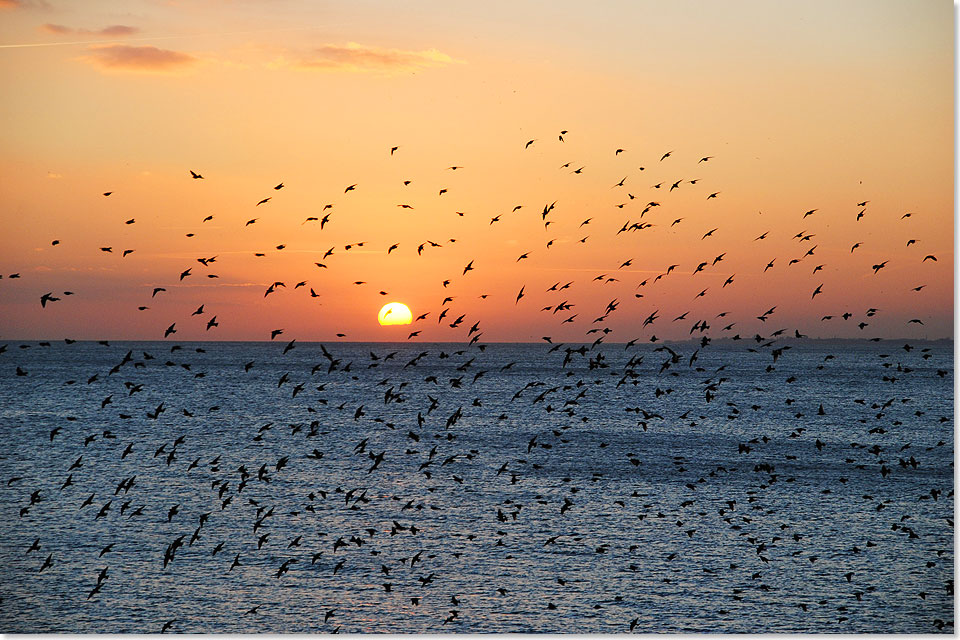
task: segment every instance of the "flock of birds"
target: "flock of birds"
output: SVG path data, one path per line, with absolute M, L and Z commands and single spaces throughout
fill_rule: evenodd
M 907 475 L 928 463 L 919 447 L 897 440 L 897 411 L 912 401 L 895 393 L 935 355 L 932 347 L 898 344 L 878 362 L 889 398 L 849 398 L 844 406 L 824 408 L 825 400 L 792 397 L 798 375 L 781 378 L 780 369 L 806 337 L 799 326 L 762 331 L 776 315 L 777 305 L 763 305 L 756 315 L 737 319 L 731 311 L 708 316 L 694 306 L 712 287 L 700 289 L 691 309 L 671 318 L 653 304 L 639 314 L 617 298 L 588 313 L 573 295 L 579 281 L 557 281 L 542 293 L 556 297 L 540 311 L 556 326 L 588 323 L 582 342 L 569 343 L 544 335 L 541 355 L 558 373 L 548 381 L 522 361 L 496 362 L 497 347 L 483 342 L 482 318 L 455 311 L 457 280 L 474 276 L 476 258 L 441 283 L 446 294 L 437 308 L 418 314 L 407 338 L 413 345 L 422 322 L 448 325 L 460 344 L 371 349 L 367 359 L 339 345 L 299 343 L 280 327 L 270 332 L 272 364 L 246 358 L 231 365 L 260 403 L 290 406 L 303 421 L 236 426 L 248 436 L 241 451 L 191 451 L 188 432 L 181 424 L 217 414 L 221 406 L 193 407 L 168 389 L 203 387 L 209 372 L 188 360 L 216 347 L 174 342 L 179 329 L 198 315 L 212 339 L 224 313 L 201 303 L 188 317 L 165 320 L 157 326 L 168 354 L 134 346 L 84 378 L 62 380 L 63 389 L 102 390 L 92 410 L 109 429 L 88 427 L 74 417 L 50 427 L 43 440 L 76 452 L 55 477 L 13 476 L 6 481 L 21 527 L 37 526 L 35 540 L 18 553 L 35 560 L 25 579 L 42 580 L 61 561 L 39 522 L 63 512 L 91 526 L 110 525 L 90 561 L 105 565 L 89 576 L 82 602 L 109 598 L 118 549 L 138 545 L 122 532 L 131 522 L 148 521 L 168 534 L 149 571 L 176 573 L 185 549 L 203 548 L 211 580 L 224 580 L 252 566 L 280 581 L 299 571 L 326 571 L 336 581 L 362 565 L 361 579 L 418 607 L 445 580 L 444 559 L 430 549 L 429 535 L 445 536 L 435 497 L 441 492 L 465 501 L 481 460 L 497 471 L 483 482 L 495 489 L 531 482 L 587 424 L 602 429 L 602 418 L 588 417 L 587 407 L 608 393 L 629 394 L 654 379 L 655 390 L 642 400 L 603 408 L 622 422 L 624 412 L 635 414 L 635 448 L 643 450 L 643 438 L 670 423 L 696 425 L 714 410 L 732 421 L 763 415 L 760 404 L 740 408 L 726 362 L 712 366 L 730 348 L 760 363 L 769 384 L 754 391 L 796 410 L 794 425 L 771 437 L 793 441 L 798 456 L 819 454 L 829 445 L 801 424 L 809 417 L 861 418 L 863 442 L 854 442 L 841 473 L 872 475 L 879 496 L 890 476 Z M 734 455 L 750 462 L 756 479 L 748 490 L 711 500 L 697 494 L 706 477 L 689 477 L 678 503 L 666 505 L 637 492 L 605 498 L 644 522 L 674 522 L 681 538 L 695 539 L 698 520 L 714 510 L 728 529 L 739 531 L 764 517 L 760 493 L 782 476 L 761 452 L 771 438 L 764 434 L 739 441 Z M 505 530 L 539 509 L 550 515 L 538 547 L 574 545 L 565 523 L 583 504 L 581 481 L 638 470 L 649 462 L 633 451 L 604 469 L 569 482 L 550 500 L 544 490 L 529 504 L 504 500 L 461 542 L 490 541 L 493 547 L 510 547 Z M 684 224 L 690 214 L 664 218 L 670 193 L 699 186 L 697 178 L 659 181 L 647 187 L 659 195 L 650 199 L 628 192 L 614 213 L 634 211 L 626 222 L 612 224 L 595 216 L 573 223 L 557 216 L 557 201 L 535 208 L 543 227 L 599 228 L 592 241 Z M 816 533 L 794 522 L 767 536 L 744 534 L 744 569 L 757 589 L 765 587 L 762 567 L 791 555 L 815 564 L 820 557 L 803 547 Z M 527 403 L 523 415 L 536 415 L 535 434 L 512 451 L 510 438 L 485 450 L 460 443 L 470 439 L 463 424 L 508 425 L 507 407 Z M 289 497 L 294 513 L 274 490 L 297 467 L 322 484 L 323 468 L 334 460 L 352 476 L 368 478 L 353 486 L 328 487 Z M 306 528 L 288 539 L 278 539 L 275 519 L 330 510 L 371 515 L 352 529 L 333 531 Z M 188 510 L 187 501 L 160 505 L 126 463 L 127 459 L 167 474 L 187 492 L 201 492 L 205 508 Z M 817 250 L 825 229 L 797 232 L 797 257 L 764 259 L 760 273 L 786 266 L 810 265 L 810 301 L 823 293 Z M 139 311 L 151 313 L 188 278 L 219 278 L 213 270 L 225 260 L 213 250 L 171 275 L 170 283 L 153 287 Z M 631 285 L 637 303 L 650 304 L 650 289 L 672 274 L 713 272 L 729 256 L 720 250 L 691 265 L 671 264 Z M 862 575 L 843 573 L 854 600 L 840 605 L 810 598 L 791 605 L 800 608 L 835 605 L 839 624 L 874 589 L 857 584 Z M 886 517 L 892 501 L 863 496 L 907 544 L 922 537 L 906 512 Z M 17 351 L 1 345 L 0 362 L 13 390 L 44 374 L 17 362 Z M 447 610 L 432 629 L 456 629 L 471 605 L 469 596 L 446 593 Z M 599 285 L 625 283 L 639 259 L 616 260 L 592 281 Z M 288 288 L 322 297 L 323 286 L 282 277 L 266 284 L 263 299 Z M 822 316 L 822 321 L 855 322 L 862 333 L 881 310 L 872 307 L 859 314 L 840 309 Z M 332 453 L 324 441 L 337 424 L 348 427 L 354 441 L 345 456 Z M 317 630 L 338 631 L 349 613 L 341 605 L 318 611 Z M 950 528 L 950 544 L 932 553 L 918 570 L 941 576 L 944 555 L 952 548 L 952 510 L 943 514 Z M 672 343 L 656 338 L 655 329 L 667 323 L 689 323 L 689 342 Z M 612 318 L 631 313 L 636 334 L 621 342 L 610 342 Z M 952 504 L 953 487 L 935 484 L 916 498 L 926 504 Z M 300 223 L 328 230 L 341 206 L 330 203 Z M 340 254 L 370 243 L 356 242 L 318 252 L 312 266 L 323 271 Z M 423 492 L 405 496 L 384 474 L 415 475 Z M 61 290 L 36 293 L 42 309 L 61 304 L 83 292 Z M 317 353 L 310 369 L 290 370 L 282 364 L 292 351 Z M 224 519 L 242 523 L 243 535 L 219 537 L 208 532 L 212 524 Z M 478 392 L 495 376 L 515 385 L 501 397 L 487 397 Z M 627 613 L 617 624 L 622 632 L 645 630 L 641 617 Z M 134 440 L 124 426 L 136 422 L 147 425 L 154 440 Z M 157 631 L 179 631 L 186 621 L 172 611 Z M 509 302 L 516 306 L 530 302 L 530 284 L 523 283 Z M 456 241 L 425 241 L 415 248 L 418 256 Z M 104 246 L 92 250 L 128 258 L 136 249 Z M 680 475 L 696 465 L 678 455 L 670 465 Z M 937 617 L 926 631 L 953 628 L 953 619 Z M 236 614 L 256 619 L 264 605 L 252 603 Z M 920 269 L 937 256 L 904 253 Z M 948 388 L 953 371 L 939 367 L 933 377 Z M 509 213 L 490 216 L 488 228 L 524 209 L 519 204 Z M 717 482 L 735 470 L 719 467 L 704 475 Z M 652 158 L 660 168 L 676 159 L 669 150 Z M 949 433 L 953 417 L 944 415 L 930 421 Z M 266 458 L 272 441 L 284 441 L 282 455 Z M 495 598 L 510 598 L 512 590 L 488 584 Z M 942 436 L 925 451 L 952 446 L 952 437 Z M 953 596 L 952 577 L 931 587 Z M 821 212 L 815 208 L 796 214 L 801 225 Z M 722 197 L 723 191 L 704 189 L 704 204 Z M 856 203 L 856 221 L 865 217 L 869 199 Z M 567 162 L 559 168 L 579 176 L 586 168 Z M 160 384 L 152 371 L 178 379 L 177 385 Z M 363 386 L 379 368 L 387 376 L 373 386 Z M 711 225 L 698 235 L 705 242 L 721 229 Z M 867 553 L 875 543 L 868 540 L 848 553 Z M 718 160 L 704 154 L 692 164 L 703 167 Z M 729 594 L 738 602 L 750 597 L 743 587 Z M 836 356 L 830 353 L 816 368 L 827 371 Z M 755 319 L 761 329 L 751 336 L 743 327 Z M 253 208 L 271 205 L 272 195 L 251 204 Z M 733 273 L 718 287 L 721 292 L 736 281 Z M 113 492 L 89 489 L 99 483 L 109 483 Z M 928 590 L 902 596 L 927 600 Z M 626 191 L 626 176 L 610 188 Z M 249 228 L 261 218 L 251 216 L 240 224 Z M 393 243 L 381 248 L 390 256 L 400 245 Z M 870 266 L 878 275 L 891 260 Z M 522 145 L 525 151 L 541 143 L 533 138 Z M 566 588 L 569 578 L 557 577 L 557 589 Z M 192 168 L 187 179 L 207 180 Z M 907 252 L 920 240 L 906 236 Z M 346 184 L 343 197 L 362 187 Z M 516 263 L 530 259 L 530 250 L 521 252 Z M 413 210 L 419 204 L 403 202 L 396 207 Z M 769 230 L 751 241 L 762 246 Z M 543 602 L 547 615 L 560 605 Z M 479 533 L 487 524 L 497 535 Z M 595 554 L 613 553 L 605 544 Z M 571 245 L 588 243 L 588 234 Z

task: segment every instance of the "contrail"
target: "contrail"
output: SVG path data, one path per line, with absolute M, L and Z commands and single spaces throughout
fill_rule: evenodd
M 218 36 L 241 35 L 259 33 L 288 31 L 299 30 L 307 30 L 315 27 L 292 27 L 290 28 L 257 30 L 206 34 L 198 34 L 167 36 L 100 40 L 93 40 L 62 42 L 36 43 L 6 44 L 0 44 L 0 49 L 13 48 L 23 48 L 98 44 L 111 43 L 121 44 L 127 42 L 179 39 L 212 36 Z

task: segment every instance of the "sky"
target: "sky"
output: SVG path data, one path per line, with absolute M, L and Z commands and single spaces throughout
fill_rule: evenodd
M 172 340 L 267 340 L 274 328 L 297 340 L 418 341 L 541 341 L 684 339 L 702 319 L 716 338 L 786 330 L 814 337 L 952 338 L 954 250 L 954 5 L 944 1 L 832 1 L 440 2 L 315 2 L 284 0 L 135 0 L 113 1 L 0 0 L 0 195 L 0 339 L 160 339 L 173 323 Z M 376 312 L 393 301 L 410 306 L 413 325 L 380 327 Z

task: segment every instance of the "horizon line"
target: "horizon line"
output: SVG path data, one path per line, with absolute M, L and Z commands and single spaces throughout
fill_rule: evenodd
M 280 344 L 290 341 L 240 339 L 234 340 L 191 340 L 169 341 L 162 339 L 140 339 L 108 338 L 73 339 L 61 338 L 48 339 L 0 338 L 8 342 L 65 342 L 71 340 L 70 344 L 83 342 L 158 343 L 174 345 L 182 343 L 197 344 L 223 343 Z M 902 341 L 911 340 L 915 342 L 937 342 L 954 341 L 954 337 L 924 338 L 895 337 L 887 338 L 852 338 L 838 337 L 820 338 L 804 336 L 800 338 L 785 335 L 776 337 L 769 336 L 763 339 L 793 340 L 865 342 Z M 416 342 L 381 340 L 301 340 L 302 344 L 336 343 L 341 344 L 451 344 L 472 346 L 468 341 L 422 341 Z M 487 341 L 474 344 L 485 345 L 582 344 L 593 344 L 593 341 L 566 341 L 558 340 L 554 342 L 517 340 L 519 341 Z M 690 338 L 682 339 L 659 339 L 655 342 L 648 341 L 644 342 L 636 341 L 635 345 L 646 344 L 700 342 L 700 338 Z M 755 341 L 754 335 L 736 340 L 731 337 L 723 337 L 711 338 L 711 342 L 730 342 Z M 631 341 L 605 341 L 599 344 L 616 345 L 625 345 Z

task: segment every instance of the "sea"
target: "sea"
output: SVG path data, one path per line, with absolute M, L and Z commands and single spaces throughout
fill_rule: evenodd
M 954 348 L 953 341 L 769 339 L 652 343 L 537 344 L 222 342 L 6 342 L 0 361 L 0 633 L 483 633 L 487 632 L 562 633 L 954 633 Z

